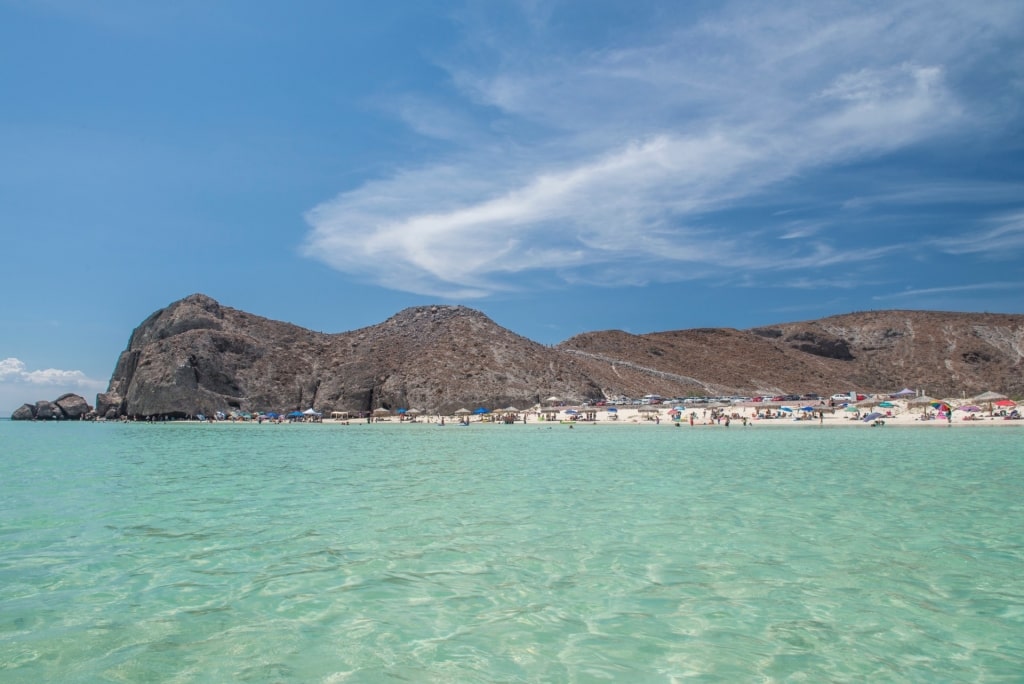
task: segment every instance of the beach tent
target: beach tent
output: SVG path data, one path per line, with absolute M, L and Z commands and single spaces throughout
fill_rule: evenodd
M 312 408 L 309 408 L 301 413 L 306 416 L 317 416 L 321 415 L 320 413 L 316 411 Z
M 916 391 L 908 388 L 905 388 L 891 395 L 890 394 L 891 398 L 899 398 L 912 397 L 916 395 Z
M 481 415 L 486 414 L 490 412 L 489 409 L 482 407 L 478 407 L 474 412 L 474 414 Z

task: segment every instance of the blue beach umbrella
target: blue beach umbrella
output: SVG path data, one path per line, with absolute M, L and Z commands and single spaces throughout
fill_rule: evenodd
M 879 418 L 884 417 L 884 414 L 877 412 L 870 412 L 861 419 L 866 422 L 875 420 Z
M 304 416 L 303 412 L 295 410 L 287 414 L 287 417 L 291 418 L 302 417 Z
M 815 410 L 814 407 L 810 406 L 805 406 L 800 408 L 800 410 L 804 412 L 811 412 Z
M 780 408 L 780 411 L 790 413 L 794 410 L 790 407 L 786 406 Z
M 484 414 L 489 413 L 489 409 L 482 407 L 475 409 L 474 413 L 480 415 Z

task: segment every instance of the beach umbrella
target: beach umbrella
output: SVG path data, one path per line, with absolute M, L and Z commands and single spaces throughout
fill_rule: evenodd
M 454 415 L 467 415 L 472 414 L 470 413 L 472 412 L 465 408 L 460 408 L 454 412 Z
M 815 410 L 814 407 L 810 406 L 804 406 L 800 408 L 801 411 L 806 412 L 811 412 Z
M 780 407 L 780 411 L 786 412 L 788 413 L 792 413 L 793 409 L 792 408 L 787 406 Z
M 568 409 L 564 411 L 564 412 L 569 415 L 575 415 L 579 412 L 573 409 Z
M 955 409 L 956 410 L 968 412 L 978 412 L 983 411 L 981 407 L 974 405 L 968 405 L 964 406 L 960 406 Z
M 877 412 L 870 412 L 861 419 L 866 422 L 871 421 L 884 417 L 884 414 Z
M 921 405 L 926 405 L 937 400 L 927 395 L 922 395 L 908 401 L 908 404 Z
M 912 397 L 916 395 L 915 391 L 908 388 L 905 388 L 889 396 L 895 398 Z
M 606 411 L 612 413 L 617 413 L 618 409 L 614 406 L 606 407 Z
M 479 407 L 473 412 L 478 415 L 482 415 L 490 412 L 487 408 L 481 407 Z
M 1002 408 L 1012 408 L 1017 406 L 1016 402 L 1009 399 L 1003 399 L 993 402 L 993 405 Z
M 287 417 L 292 418 L 296 418 L 303 417 L 303 412 L 296 410 L 287 414 Z
M 1004 395 L 996 392 L 988 391 L 971 398 L 973 401 L 984 402 L 989 402 L 1008 398 Z
M 375 409 L 372 413 L 373 416 L 378 417 L 390 416 L 391 412 L 385 408 L 382 407 Z
M 281 416 L 276 412 L 271 411 L 264 414 L 266 418 L 275 419 Z
M 860 409 L 854 406 L 850 405 L 849 405 L 843 410 L 846 412 L 858 412 Z
M 973 401 L 980 402 L 987 402 L 990 414 L 991 415 L 993 413 L 992 402 L 999 400 L 1004 400 L 1008 398 L 1004 395 L 996 392 L 988 391 L 972 398 Z
M 395 412 L 399 414 L 403 414 L 407 413 L 407 409 L 403 408 L 398 408 Z
M 891 408 L 896 407 L 894 406 L 896 405 L 891 402 L 887 401 L 883 401 L 878 404 L 879 407 L 884 408 Z
M 952 410 L 951 406 L 945 401 L 934 401 L 930 403 L 931 407 L 942 413 L 950 413 Z

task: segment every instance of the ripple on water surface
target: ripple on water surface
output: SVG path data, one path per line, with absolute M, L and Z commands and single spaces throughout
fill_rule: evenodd
M 672 429 L 627 426 L 568 429 L 513 426 L 352 425 L 348 426 L 40 425 L 0 423 L 4 447 L 0 509 L 0 680 L 20 681 L 639 681 L 1018 681 L 1024 666 L 1024 510 L 1024 453 L 1020 430 Z

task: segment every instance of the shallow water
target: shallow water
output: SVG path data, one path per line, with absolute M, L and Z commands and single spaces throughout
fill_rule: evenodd
M 502 426 L 366 425 L 30 424 L 1 422 L 0 432 L 0 682 L 334 682 L 1011 681 L 1024 680 L 1024 431 L 1015 429 L 681 428 L 642 426 Z

